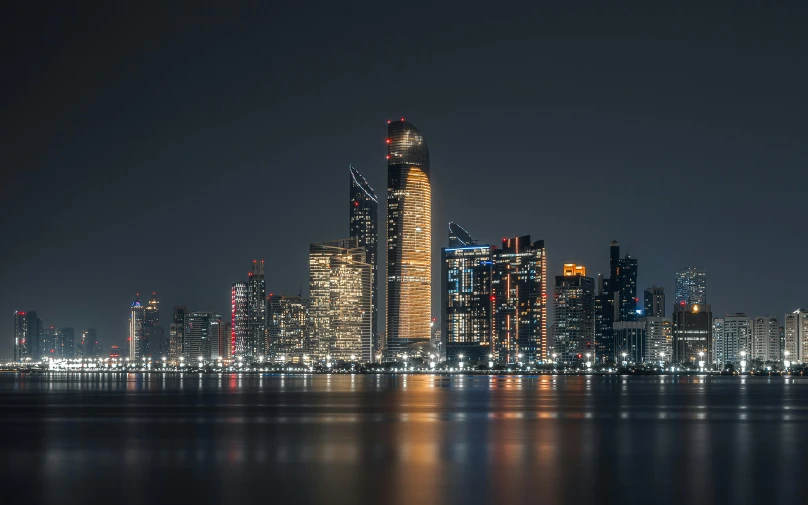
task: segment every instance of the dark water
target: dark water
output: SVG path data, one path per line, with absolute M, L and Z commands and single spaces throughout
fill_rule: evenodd
M 17 497 L 16 503 L 344 503 L 349 504 L 518 503 L 803 503 L 808 495 L 808 378 L 671 377 L 303 376 L 168 376 L 139 374 L 24 376 L 0 373 L 0 473 L 4 498 Z

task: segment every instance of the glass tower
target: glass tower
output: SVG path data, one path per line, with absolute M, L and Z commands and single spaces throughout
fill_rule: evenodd
M 584 266 L 573 264 L 564 264 L 563 275 L 555 277 L 553 304 L 554 321 L 553 326 L 553 352 L 557 354 L 557 361 L 566 364 L 571 364 L 582 358 L 578 358 L 591 351 L 595 334 L 595 282 L 593 278 L 586 276 L 586 270 Z
M 412 344 L 428 342 L 430 338 L 431 309 L 431 195 L 429 153 L 426 141 L 416 127 L 403 120 L 388 122 L 387 151 L 388 177 L 387 204 L 387 263 L 386 355 L 388 359 L 397 359 L 399 355 L 406 354 Z
M 233 356 L 238 357 L 243 357 L 248 356 L 249 321 L 248 292 L 249 287 L 247 281 L 237 281 L 232 284 L 231 297 L 231 343 Z
M 131 307 L 129 326 L 128 357 L 133 360 L 141 358 L 141 349 L 143 337 L 144 309 L 139 298 L 139 294 L 136 294 L 136 298 Z
M 258 261 L 254 260 L 251 271 L 249 273 L 248 287 L 249 291 L 248 296 L 248 304 L 249 332 L 247 344 L 246 354 L 253 357 L 257 357 L 265 353 L 267 343 L 266 338 L 267 319 L 266 296 L 266 289 L 264 267 L 264 260 Z
M 349 224 L 349 237 L 356 240 L 359 246 L 365 249 L 365 262 L 371 265 L 372 273 L 372 313 L 371 320 L 372 324 L 373 346 L 374 351 L 378 350 L 379 346 L 377 339 L 378 332 L 377 311 L 378 306 L 377 289 L 378 238 L 377 223 L 378 202 L 376 194 L 362 175 L 353 167 L 349 165 L 350 193 Z

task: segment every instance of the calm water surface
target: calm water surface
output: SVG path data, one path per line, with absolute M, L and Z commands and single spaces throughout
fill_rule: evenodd
M 518 503 L 804 503 L 808 496 L 808 378 L 523 376 L 284 376 L 103 374 L 22 376 L 0 373 L 0 473 L 5 497 L 18 496 L 16 503 L 344 503 L 349 504 Z

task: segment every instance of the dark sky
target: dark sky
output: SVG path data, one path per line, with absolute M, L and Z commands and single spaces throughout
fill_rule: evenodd
M 806 211 L 808 40 L 806 3 L 740 2 L 659 5 L 655 2 L 533 2 L 529 5 L 467 2 L 439 7 L 410 1 L 365 4 L 292 2 L 289 6 L 258 2 L 221 10 L 221 2 L 182 2 L 183 6 L 91 3 L 41 5 L 28 2 L 2 7 L 2 142 L 0 314 L 6 314 L 0 356 L 12 356 L 12 311 L 36 309 L 49 325 L 98 328 L 102 344 L 124 343 L 129 306 L 136 292 L 159 292 L 165 320 L 176 303 L 200 310 L 229 311 L 229 284 L 245 277 L 252 259 L 266 258 L 268 291 L 294 293 L 307 284 L 308 243 L 347 236 L 348 163 L 354 164 L 384 199 L 386 119 L 404 117 L 423 132 L 431 149 L 435 254 L 434 313 L 438 314 L 438 248 L 446 244 L 445 222 L 454 219 L 484 243 L 519 234 L 545 239 L 553 276 L 565 261 L 583 262 L 592 274 L 608 270 L 608 243 L 614 238 L 639 261 L 639 288 L 660 283 L 671 295 L 674 271 L 685 266 L 705 266 L 709 276 L 709 299 L 716 313 L 781 314 L 808 303 Z

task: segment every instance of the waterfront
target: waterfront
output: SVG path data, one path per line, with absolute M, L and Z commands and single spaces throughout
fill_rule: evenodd
M 113 501 L 123 503 L 229 503 L 233 502 L 308 503 L 751 503 L 757 501 L 798 501 L 808 490 L 801 476 L 808 439 L 808 377 L 641 376 L 288 375 L 190 374 L 30 374 L 0 373 L 0 432 L 2 436 L 2 471 L 5 494 L 30 503 Z

